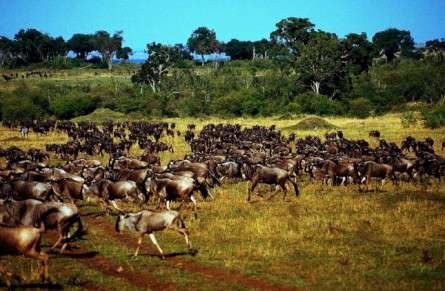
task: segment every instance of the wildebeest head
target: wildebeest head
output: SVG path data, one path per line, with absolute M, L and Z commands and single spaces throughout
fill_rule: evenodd
M 123 213 L 119 215 L 118 216 L 115 224 L 115 228 L 116 232 L 120 232 L 127 229 L 129 230 L 136 231 L 136 225 L 139 219 L 139 216 L 132 214 L 127 214 Z

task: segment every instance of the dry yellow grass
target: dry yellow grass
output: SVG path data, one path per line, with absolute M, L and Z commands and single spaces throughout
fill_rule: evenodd
M 303 178 L 299 181 L 301 193 L 300 198 L 289 195 L 287 201 L 283 201 L 281 193 L 270 199 L 272 192 L 269 187 L 260 187 L 261 192 L 268 192 L 263 199 L 256 197 L 252 203 L 245 202 L 248 182 L 230 182 L 212 190 L 216 201 L 201 202 L 197 221 L 186 210 L 187 222 L 191 228 L 193 242 L 199 250 L 198 256 L 192 259 L 204 264 L 214 265 L 297 287 L 322 290 L 339 289 L 413 290 L 430 289 L 440 290 L 445 288 L 445 186 L 436 182 L 423 192 L 417 185 L 403 183 L 398 190 L 391 185 L 386 185 L 383 192 L 359 193 L 357 186 L 337 187 L 323 186 Z M 436 141 L 436 152 L 441 153 L 439 143 L 444 137 L 445 129 L 429 130 L 418 125 L 410 128 L 402 128 L 398 113 L 363 120 L 346 118 L 325 118 L 342 130 L 348 138 L 369 140 L 368 131 L 374 129 L 380 130 L 385 139 L 399 143 L 404 136 L 411 135 L 417 138 L 433 137 Z M 176 118 L 162 121 L 176 122 L 178 129 L 184 132 L 188 123 L 196 123 L 198 128 L 209 122 L 239 123 L 244 126 L 276 124 L 278 128 L 285 128 L 298 122 L 298 119 L 288 120 L 279 120 L 271 118 L 239 118 L 227 120 L 215 118 L 208 119 Z M 29 140 L 20 140 L 18 132 L 10 132 L 3 128 L 0 132 L 0 144 L 3 148 L 13 145 L 26 149 L 31 147 L 44 148 L 45 143 L 58 143 L 67 141 L 66 136 L 56 133 L 41 137 L 31 134 Z M 163 141 L 174 143 L 175 153 L 162 153 L 163 164 L 170 159 L 181 159 L 190 149 L 181 136 Z M 183 240 L 175 234 L 166 233 L 158 236 L 167 253 L 184 249 Z M 322 136 L 325 130 L 295 132 L 300 137 L 308 134 Z M 133 148 L 133 154 L 139 153 L 139 149 Z M 153 262 L 143 261 L 145 265 Z M 142 264 L 141 260 L 133 264 Z

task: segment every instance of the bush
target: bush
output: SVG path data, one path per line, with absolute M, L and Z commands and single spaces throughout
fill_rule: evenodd
M 80 96 L 75 93 L 76 92 L 72 92 L 68 95 L 64 96 L 60 96 L 53 98 L 50 104 L 50 108 L 53 113 L 57 117 L 61 119 L 70 119 L 77 116 L 82 115 L 88 114 L 94 111 L 97 107 L 98 101 L 87 95 L 85 96 Z
M 4 120 L 32 120 L 44 117 L 46 112 L 40 107 L 33 104 L 31 98 L 27 97 L 20 97 L 15 95 L 5 97 L 2 101 L 1 110 L 2 110 L 1 115 Z
M 349 107 L 349 115 L 355 117 L 362 118 L 366 118 L 370 116 L 372 110 L 374 109 L 373 106 L 369 100 L 364 98 L 358 98 L 351 101 L 350 100 Z
M 439 106 L 430 111 L 423 111 L 422 114 L 425 121 L 425 126 L 433 129 L 438 128 L 445 125 L 445 104 L 443 104 Z
M 30 88 L 25 82 L 21 82 L 13 92 L 5 94 L 0 101 L 1 115 L 3 120 L 31 120 L 46 117 L 48 114 L 48 99 L 42 90 Z
M 401 123 L 404 128 L 411 127 L 409 126 L 413 126 L 417 123 L 417 119 L 416 117 L 412 111 L 409 111 L 404 113 L 401 118 Z
M 323 116 L 324 115 L 335 115 L 343 113 L 344 111 L 342 104 L 338 102 L 334 101 L 323 95 L 319 95 L 315 93 L 311 92 L 306 92 L 308 93 L 301 94 L 296 97 L 296 101 L 299 103 L 301 112 L 302 113 L 314 114 Z

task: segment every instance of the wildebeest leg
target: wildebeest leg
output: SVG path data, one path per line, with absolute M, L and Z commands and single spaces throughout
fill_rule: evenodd
M 138 255 L 143 239 L 144 234 L 141 234 L 138 239 L 138 244 L 134 254 L 134 258 L 135 257 Z
M 255 187 L 257 186 L 257 182 L 255 178 L 252 182 L 252 183 L 248 190 L 248 196 L 247 201 L 250 201 L 251 197 L 251 192 L 254 191 Z
M 64 238 L 63 231 L 62 223 L 59 223 L 57 227 L 58 234 L 59 236 L 57 240 L 51 248 L 51 250 L 53 250 L 62 242 Z
M 182 223 L 184 222 L 179 222 L 183 225 L 182 226 L 174 225 L 171 226 L 171 228 L 179 233 L 184 236 L 185 241 L 187 245 L 188 250 L 190 251 L 192 250 L 192 246 L 191 242 L 189 238 L 189 231 L 186 229 L 184 224 Z
M 1 275 L 5 278 L 5 282 L 7 287 L 10 288 L 11 284 L 10 278 L 11 279 L 13 275 L 13 274 L 9 272 L 3 267 L 0 266 L 0 275 Z
M 194 216 L 196 220 L 197 218 L 197 202 L 194 196 L 192 195 L 191 194 L 190 199 L 192 202 L 194 207 L 193 212 L 194 210 Z
M 166 208 L 167 210 L 171 210 L 170 207 L 170 200 L 167 200 L 166 203 Z
M 286 180 L 285 180 L 281 182 L 280 181 L 280 186 L 282 189 L 284 193 L 283 198 L 283 200 L 285 200 L 287 192 L 286 184 Z
M 385 182 L 385 178 L 383 178 L 381 182 L 380 192 L 381 191 L 383 191 L 383 189 Z
M 34 259 L 38 260 L 42 263 L 41 274 L 42 277 L 41 278 L 43 282 L 46 282 L 48 278 L 48 255 L 45 254 L 37 251 L 35 250 L 25 254 L 26 257 L 34 258 Z
M 156 246 L 158 250 L 161 255 L 161 258 L 164 259 L 165 259 L 165 257 L 162 250 L 157 242 L 156 237 L 155 239 L 154 233 L 150 233 L 149 236 L 149 237 L 154 245 Z
M 296 182 L 289 178 L 288 179 L 292 185 L 294 189 L 295 195 L 298 196 L 299 196 L 299 191 L 298 186 Z

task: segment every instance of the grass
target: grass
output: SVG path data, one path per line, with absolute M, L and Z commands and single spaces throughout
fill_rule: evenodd
M 255 197 L 252 203 L 246 203 L 247 182 L 229 182 L 213 190 L 215 201 L 199 203 L 198 219 L 193 219 L 190 211 L 186 210 L 186 221 L 191 230 L 192 241 L 199 250 L 198 256 L 189 259 L 204 265 L 214 266 L 261 278 L 268 281 L 308 289 L 320 290 L 333 289 L 357 289 L 400 290 L 445 289 L 445 186 L 436 182 L 424 191 L 412 184 L 403 183 L 398 190 L 387 184 L 382 192 L 359 193 L 357 186 L 329 187 L 310 182 L 304 177 L 299 181 L 301 197 L 289 195 L 285 203 L 280 194 L 270 199 L 272 192 L 269 187 L 259 187 L 267 199 Z M 133 251 L 110 239 L 103 241 L 101 232 L 92 226 L 93 231 L 86 242 L 81 242 L 81 246 L 94 250 L 120 264 L 124 263 L 143 272 L 147 271 L 166 280 L 177 282 L 179 289 L 237 289 L 242 287 L 221 282 L 217 283 L 198 275 L 167 268 L 158 258 L 148 257 L 130 259 L 128 255 Z M 442 154 L 439 143 L 445 135 L 445 129 L 430 130 L 418 125 L 408 128 L 402 127 L 399 114 L 391 114 L 380 117 L 363 119 L 340 118 L 324 118 L 349 138 L 369 140 L 367 133 L 371 130 L 379 130 L 385 139 L 398 143 L 409 134 L 420 139 L 430 136 L 436 140 L 435 150 Z M 162 121 L 176 122 L 178 130 L 184 132 L 188 123 L 195 123 L 199 129 L 208 122 L 241 123 L 244 127 L 259 124 L 267 126 L 274 124 L 286 135 L 294 131 L 298 138 L 310 134 L 322 137 L 327 129 L 301 130 L 293 131 L 288 128 L 305 117 L 299 117 L 295 119 L 251 118 L 220 119 L 170 118 Z M 67 142 L 67 136 L 54 132 L 42 137 L 31 132 L 29 140 L 19 139 L 19 133 L 2 128 L 0 132 L 0 145 L 4 148 L 14 145 L 26 149 L 33 147 L 42 148 L 48 143 Z M 128 284 L 115 285 L 113 279 L 81 266 L 73 260 L 56 259 L 51 263 L 52 270 L 69 263 L 72 274 L 76 274 L 86 280 L 124 290 L 129 288 Z M 185 248 L 183 239 L 175 233 L 166 232 L 158 235 L 158 240 L 166 253 L 181 251 Z M 173 143 L 175 152 L 161 154 L 164 165 L 169 159 L 181 159 L 190 149 L 181 137 L 170 138 L 164 137 L 164 141 Z M 66 279 L 57 276 L 58 282 L 69 287 Z M 132 148 L 132 154 L 140 154 L 139 148 Z M 95 114 L 82 119 L 96 119 Z M 370 140 L 373 147 L 378 143 L 374 140 Z

